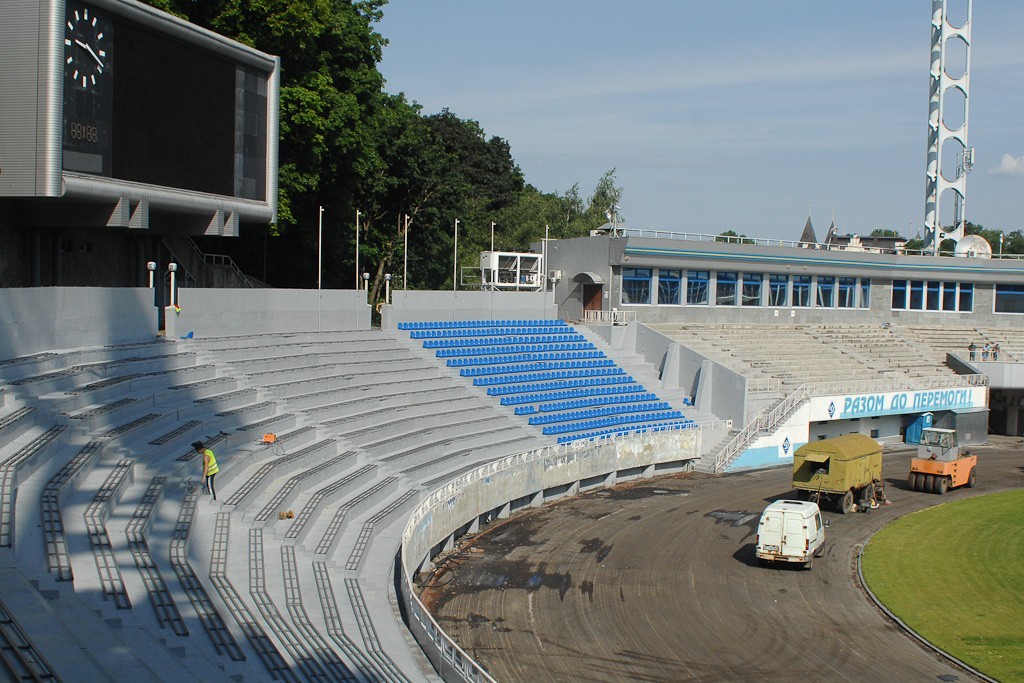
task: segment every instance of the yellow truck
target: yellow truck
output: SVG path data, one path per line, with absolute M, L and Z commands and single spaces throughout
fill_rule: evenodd
M 801 499 L 830 504 L 836 511 L 846 514 L 853 510 L 855 501 L 859 501 L 861 505 L 869 506 L 882 485 L 882 445 L 864 434 L 847 434 L 837 437 L 808 443 L 796 450 L 793 465 L 793 485 Z

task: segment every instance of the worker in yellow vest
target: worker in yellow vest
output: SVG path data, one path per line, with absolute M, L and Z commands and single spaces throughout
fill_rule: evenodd
M 216 500 L 216 495 L 214 483 L 214 477 L 219 471 L 219 467 L 215 455 L 212 450 L 206 448 L 202 441 L 196 441 L 192 445 L 198 454 L 202 455 L 203 459 L 203 468 L 204 484 L 208 493 Z

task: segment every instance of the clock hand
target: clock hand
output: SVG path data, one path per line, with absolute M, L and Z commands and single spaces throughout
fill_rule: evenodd
M 86 51 L 96 62 L 98 66 L 102 69 L 103 63 L 96 53 L 94 51 L 91 46 L 84 42 L 76 38 L 75 43 Z

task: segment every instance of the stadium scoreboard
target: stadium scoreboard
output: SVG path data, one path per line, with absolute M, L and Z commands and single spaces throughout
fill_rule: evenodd
M 0 82 L 16 101 L 0 114 L 0 196 L 57 197 L 81 200 L 144 202 L 163 211 L 216 212 L 243 220 L 271 222 L 276 215 L 279 60 L 132 0 L 27 0 L 0 8 L 0 45 L 8 45 L 0 65 Z

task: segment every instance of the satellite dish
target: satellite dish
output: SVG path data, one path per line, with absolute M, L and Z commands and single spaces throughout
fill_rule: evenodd
M 958 241 L 955 248 L 955 256 L 960 257 L 987 258 L 991 258 L 992 254 L 992 250 L 991 246 L 984 238 L 979 235 L 968 235 Z

